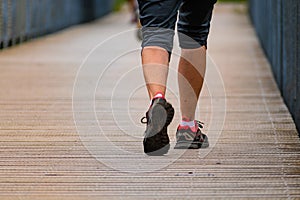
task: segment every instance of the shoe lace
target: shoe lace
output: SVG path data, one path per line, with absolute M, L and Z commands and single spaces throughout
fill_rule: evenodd
M 200 121 L 196 120 L 194 121 L 196 122 L 198 126 L 198 130 L 196 134 L 195 140 L 198 141 L 202 141 L 203 142 L 204 141 L 203 136 L 201 129 L 203 128 L 204 123 Z
M 143 124 L 147 124 L 148 123 L 147 116 L 146 118 L 145 116 L 141 118 L 140 122 Z
M 140 122 L 143 124 L 147 124 L 148 122 L 147 117 L 145 116 L 141 118 Z M 195 120 L 195 121 L 197 124 L 199 128 L 203 128 L 204 123 L 198 120 Z
M 195 121 L 197 124 L 199 128 L 203 128 L 204 123 L 198 120 L 195 120 Z

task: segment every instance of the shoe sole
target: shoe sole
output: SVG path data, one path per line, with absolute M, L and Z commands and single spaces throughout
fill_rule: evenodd
M 151 137 L 159 134 L 163 128 L 166 124 L 167 118 L 167 112 L 165 108 L 161 105 L 160 104 L 156 104 L 151 110 L 151 112 L 149 114 L 149 118 L 151 118 L 152 122 L 152 127 L 151 134 L 148 135 L 148 137 Z
M 170 147 L 170 144 L 162 144 L 160 140 L 161 140 L 162 136 L 163 133 L 161 132 L 164 127 L 169 125 L 171 122 L 173 118 L 174 114 L 174 110 L 171 105 L 172 104 L 167 104 L 167 108 L 166 108 L 162 105 L 158 103 L 153 106 L 150 113 L 149 114 L 149 118 L 151 118 L 152 122 L 151 121 L 152 130 L 148 131 L 149 132 L 145 135 L 144 142 L 144 151 L 147 155 L 152 156 L 160 156 L 165 154 L 169 151 Z M 161 143 L 161 146 L 155 146 L 160 143 Z

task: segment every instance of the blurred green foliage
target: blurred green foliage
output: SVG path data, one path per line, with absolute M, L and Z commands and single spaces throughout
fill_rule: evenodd
M 115 11 L 119 11 L 124 3 L 127 1 L 125 0 L 115 0 L 114 6 L 113 9 Z

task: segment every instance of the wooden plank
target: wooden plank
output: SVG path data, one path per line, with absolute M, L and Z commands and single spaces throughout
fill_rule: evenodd
M 117 79 L 129 71 L 139 62 L 138 57 L 139 53 L 127 55 L 118 67 L 109 69 L 106 74 L 105 87 L 97 89 L 95 101 L 95 112 L 90 110 L 91 101 L 86 100 L 83 92 L 78 100 L 80 119 L 76 122 L 83 131 L 78 134 L 73 116 L 72 93 L 77 70 L 88 52 L 97 44 L 110 36 L 133 28 L 126 21 L 127 13 L 115 14 L 95 22 L 76 27 L 0 52 L 0 199 L 159 199 L 178 199 L 253 198 L 300 198 L 300 142 L 294 123 L 279 93 L 266 60 L 244 11 L 244 6 L 237 4 L 217 4 L 211 32 L 209 53 L 217 65 L 224 82 L 225 94 L 212 97 L 220 101 L 226 99 L 226 107 L 213 105 L 209 86 L 205 86 L 199 105 L 199 111 L 201 118 L 205 123 L 204 131 L 215 144 L 207 150 L 198 150 L 178 151 L 171 148 L 170 153 L 163 157 L 158 158 L 148 157 L 142 153 L 142 139 L 145 126 L 140 124 L 139 119 L 144 115 L 148 105 L 148 100 L 144 88 L 137 90 L 129 100 L 125 91 L 116 92 L 112 101 L 111 92 L 114 88 Z M 99 53 L 96 58 L 92 58 L 89 62 L 92 69 L 98 72 L 107 57 L 114 56 L 119 46 L 111 45 L 103 55 Z M 175 142 L 175 134 L 179 118 L 178 93 L 168 94 L 176 110 L 174 121 L 169 128 L 169 132 L 172 148 Z M 133 35 L 129 34 L 124 39 L 124 46 L 133 49 L 139 46 Z M 95 113 L 102 128 L 102 132 L 91 132 L 91 128 L 96 127 Z M 150 167 L 159 169 L 146 173 L 142 171 L 145 163 Z M 141 167 L 141 171 L 127 172 L 133 164 Z M 120 150 L 130 152 L 126 155 L 112 150 L 112 145 Z M 87 74 L 83 77 L 87 81 L 91 80 L 95 74 Z M 226 113 L 225 122 L 221 116 L 216 116 L 215 112 Z M 133 72 L 135 77 L 141 77 L 140 69 Z M 123 102 L 128 102 L 129 111 L 123 107 Z M 106 137 L 100 137 L 103 132 Z M 171 73 L 170 81 L 174 78 Z M 217 88 L 219 92 L 223 89 Z

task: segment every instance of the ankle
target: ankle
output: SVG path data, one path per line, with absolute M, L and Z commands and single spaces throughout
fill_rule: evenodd
M 183 116 L 182 115 L 181 121 L 181 125 L 188 126 L 186 125 L 191 126 L 197 125 L 196 124 L 196 123 L 194 119 L 189 117 Z
M 198 127 L 196 122 L 194 121 L 196 120 L 191 120 L 191 119 L 186 117 L 182 117 L 182 120 L 179 125 L 180 128 L 188 128 L 192 130 L 194 132 L 196 131 Z
M 153 96 L 153 99 L 160 98 L 166 99 L 165 98 L 165 96 L 163 92 L 158 92 Z

